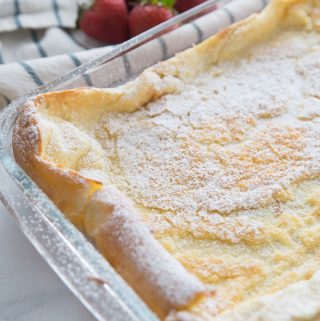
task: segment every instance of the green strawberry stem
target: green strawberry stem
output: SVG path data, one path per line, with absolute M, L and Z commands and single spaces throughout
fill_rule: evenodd
M 76 23 L 77 28 L 80 28 L 80 20 L 81 18 L 87 10 L 90 10 L 93 6 L 95 2 L 96 1 L 92 0 L 89 2 L 84 2 L 78 3 L 78 13 Z
M 142 0 L 141 3 L 143 5 L 149 4 L 156 5 L 163 7 L 169 8 L 172 9 L 176 1 L 177 0 Z

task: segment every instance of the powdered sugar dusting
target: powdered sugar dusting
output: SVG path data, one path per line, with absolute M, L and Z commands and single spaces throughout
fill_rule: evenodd
M 250 50 L 243 57 L 218 64 L 186 85 L 181 93 L 168 95 L 151 103 L 147 107 L 132 114 L 108 113 L 96 129 L 106 128 L 113 138 L 114 150 L 108 149 L 114 183 L 139 205 L 162 215 L 174 226 L 187 229 L 195 235 L 207 235 L 235 242 L 245 239 L 259 239 L 259 223 L 245 217 L 234 220 L 222 217 L 235 211 L 256 208 L 269 204 L 271 199 L 294 182 L 318 176 L 320 169 L 320 131 L 317 107 L 318 99 L 311 95 L 316 88 L 320 66 L 314 62 L 320 57 L 320 37 L 314 33 L 301 33 L 284 32 L 270 43 L 260 45 Z M 111 142 L 100 139 L 101 145 L 107 147 Z M 124 179 L 119 183 L 119 172 Z M 151 222 L 157 215 L 150 215 Z M 215 219 L 220 217 L 223 223 Z
M 184 306 L 194 299 L 196 295 L 204 291 L 204 287 L 195 276 L 189 273 L 154 239 L 146 226 L 141 222 L 132 203 L 127 199 L 114 187 L 108 186 L 96 193 L 90 202 L 87 213 L 89 224 L 94 227 L 91 232 L 87 225 L 87 232 L 96 239 L 100 248 L 110 261 L 114 264 L 116 268 L 123 271 L 123 275 L 130 283 L 134 285 L 137 292 L 151 305 L 156 305 L 156 310 L 161 312 L 161 314 L 167 315 L 171 309 Z M 108 219 L 103 219 L 98 225 L 94 219 L 100 215 L 104 217 L 108 215 Z M 123 266 L 131 266 L 129 271 L 123 268 Z M 108 250 L 113 247 L 113 251 Z
M 24 113 L 20 115 L 21 128 L 16 127 L 14 131 L 24 130 L 27 141 L 21 140 L 19 136 L 13 135 L 14 144 L 19 147 L 21 151 L 20 155 L 25 163 L 26 157 L 27 150 L 25 144 L 29 144 L 38 150 L 39 134 L 39 130 L 36 123 L 35 118 L 37 114 L 37 111 L 34 105 L 34 101 L 28 101 L 25 106 Z
M 209 299 L 203 306 L 215 314 L 250 296 L 276 291 L 312 274 L 319 265 L 318 253 L 320 229 L 318 195 L 310 202 L 310 193 L 319 192 L 320 156 L 319 78 L 320 72 L 320 36 L 316 32 L 284 32 L 265 43 L 251 48 L 242 56 L 213 66 L 190 82 L 182 84 L 181 92 L 167 95 L 132 113 L 107 113 L 91 128 L 75 128 L 78 124 L 68 124 L 68 130 L 61 129 L 66 123 L 47 118 L 51 138 L 46 143 L 46 156 L 57 162 L 65 156 L 70 161 L 67 165 L 84 176 L 96 179 L 107 185 L 113 184 L 133 202 L 135 209 L 129 210 L 131 220 L 136 212 L 144 218 L 150 228 L 136 236 L 118 239 L 129 249 L 128 256 L 147 264 L 142 255 L 145 250 L 141 245 L 141 253 L 130 251 L 139 237 L 144 241 L 151 237 L 150 230 L 184 266 L 207 284 L 216 284 L 218 289 L 214 304 Z M 123 216 L 117 216 L 110 229 L 118 237 L 116 225 Z M 128 233 L 134 234 L 137 223 L 129 221 Z M 170 279 L 156 276 L 165 288 Z M 175 287 L 168 295 L 175 302 Z M 120 196 L 112 206 L 122 206 Z M 103 195 L 103 203 L 110 196 Z

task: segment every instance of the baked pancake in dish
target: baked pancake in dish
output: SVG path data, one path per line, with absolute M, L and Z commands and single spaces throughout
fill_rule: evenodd
M 100 251 L 157 314 L 163 320 L 320 320 L 320 238 L 320 33 L 320 1 L 274 0 L 263 12 L 233 25 L 195 47 L 144 71 L 138 78 L 122 86 L 111 89 L 82 88 L 68 91 L 47 93 L 30 100 L 22 109 L 14 132 L 13 145 L 16 160 L 73 223 L 91 237 Z

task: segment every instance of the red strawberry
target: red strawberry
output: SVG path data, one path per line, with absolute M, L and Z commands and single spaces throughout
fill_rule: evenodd
M 85 11 L 79 22 L 81 28 L 86 34 L 95 39 L 104 42 L 114 44 L 122 42 L 129 38 L 128 19 L 128 9 L 125 0 L 96 0 L 92 7 L 89 10 Z
M 175 6 L 174 7 L 178 12 L 182 12 L 186 11 L 190 9 L 207 1 L 208 0 L 176 0 Z
M 132 37 L 137 35 L 165 21 L 169 19 L 173 16 L 173 11 L 169 8 L 150 4 L 152 5 L 138 5 L 133 8 L 129 15 L 129 24 L 130 34 Z

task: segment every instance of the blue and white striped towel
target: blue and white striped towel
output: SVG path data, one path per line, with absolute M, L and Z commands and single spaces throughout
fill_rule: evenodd
M 0 0 L 0 108 L 5 106 L 12 100 L 78 66 L 82 63 L 109 51 L 113 47 L 94 41 L 78 30 L 75 30 L 79 0 Z M 222 10 L 217 11 L 199 19 L 195 22 L 164 36 L 160 47 L 155 47 L 155 51 L 161 51 L 164 57 L 172 52 L 184 47 L 184 39 L 193 37 L 196 43 L 206 38 L 207 33 L 217 31 L 229 24 L 259 10 L 266 5 L 267 0 L 233 0 Z M 156 57 L 160 52 L 152 52 Z M 81 0 L 82 3 L 90 0 Z

